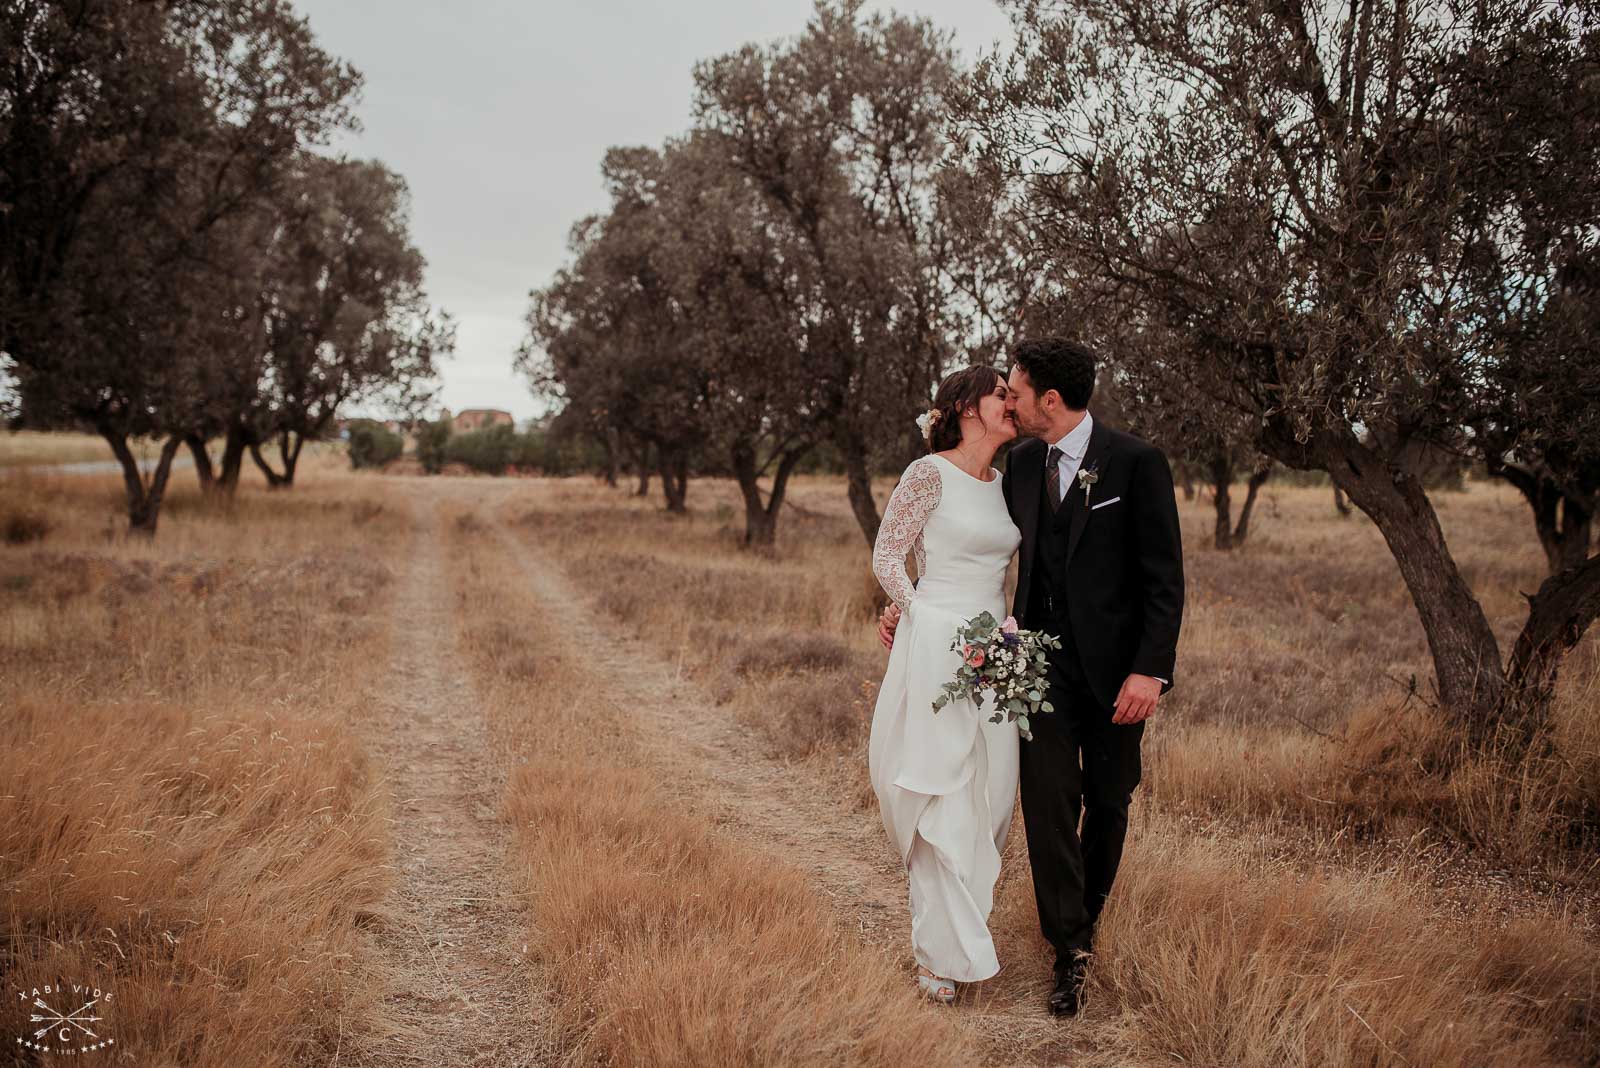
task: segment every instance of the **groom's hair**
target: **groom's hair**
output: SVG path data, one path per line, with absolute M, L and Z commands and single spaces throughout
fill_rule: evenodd
M 1021 367 L 1040 396 L 1051 389 L 1056 390 L 1068 408 L 1075 410 L 1086 409 L 1094 391 L 1096 356 L 1085 345 L 1066 338 L 1052 336 L 1021 341 L 1013 352 L 1014 365 Z

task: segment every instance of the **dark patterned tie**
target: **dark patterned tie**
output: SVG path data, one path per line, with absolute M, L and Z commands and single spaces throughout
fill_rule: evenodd
M 1060 488 L 1060 461 L 1063 456 L 1063 452 L 1055 446 L 1051 446 L 1048 451 L 1046 476 L 1048 493 L 1048 497 L 1053 511 L 1058 510 L 1062 499 L 1062 494 Z

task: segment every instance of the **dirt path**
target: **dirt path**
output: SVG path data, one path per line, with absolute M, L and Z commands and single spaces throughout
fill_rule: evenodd
M 721 829 L 807 871 L 818 888 L 829 895 L 844 922 L 906 971 L 908 985 L 912 968 L 906 878 L 874 812 L 859 812 L 824 792 L 815 776 L 774 759 L 694 682 L 682 675 L 673 663 L 633 636 L 617 632 L 617 641 L 592 647 L 597 676 L 612 680 L 612 698 L 635 710 L 646 723 L 642 732 L 650 761 L 662 771 L 662 785 L 711 816 Z M 1049 1017 L 1043 1010 L 1049 975 L 1034 977 L 1013 973 L 1004 994 L 998 995 L 991 984 L 979 985 L 957 1010 L 983 1041 L 993 1063 L 1063 1063 L 1093 1049 L 1089 1034 Z M 552 560 L 511 531 L 502 513 L 493 525 L 521 565 L 530 596 L 581 631 L 616 631 Z M 1025 853 L 1008 846 L 1006 878 L 1027 878 Z
M 397 884 L 370 929 L 390 985 L 385 1004 L 398 1029 L 363 1040 L 349 1060 L 356 1065 L 532 1065 L 552 1062 L 548 1036 L 539 1030 L 537 966 L 526 958 L 527 915 L 506 889 L 516 884 L 500 870 L 510 835 L 497 813 L 504 786 L 456 646 L 455 625 L 434 493 L 413 496 L 417 532 L 392 608 L 396 636 L 386 685 L 360 729 L 394 797 Z

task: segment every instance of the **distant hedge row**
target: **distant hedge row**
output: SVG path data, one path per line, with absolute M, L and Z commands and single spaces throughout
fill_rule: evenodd
M 554 435 L 540 428 L 519 434 L 512 426 L 499 425 L 455 435 L 445 421 L 419 423 L 415 431 L 415 456 L 426 473 L 437 473 L 447 464 L 460 464 L 485 474 L 500 475 L 512 468 L 531 470 L 550 475 L 563 475 L 603 469 L 604 455 L 596 444 Z M 381 466 L 403 454 L 404 440 L 379 423 L 363 420 L 351 425 L 349 437 L 350 457 L 354 468 Z

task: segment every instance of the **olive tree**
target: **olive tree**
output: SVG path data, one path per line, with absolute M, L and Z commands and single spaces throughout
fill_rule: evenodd
M 695 125 L 722 138 L 731 161 L 797 238 L 816 288 L 813 319 L 807 330 L 810 375 L 819 385 L 819 405 L 813 412 L 843 459 L 852 509 L 867 542 L 874 541 L 880 518 L 870 485 L 875 456 L 885 441 L 900 442 L 952 356 L 956 329 L 948 320 L 947 281 L 942 272 L 935 186 L 938 165 L 947 155 L 945 93 L 957 73 L 949 41 L 926 21 L 881 14 L 863 16 L 861 0 L 818 4 L 806 31 L 793 41 L 764 48 L 751 45 L 696 67 Z
M 355 73 L 317 48 L 306 26 L 285 3 L 108 0 L 86 3 L 44 0 L 0 7 L 0 348 L 15 377 L 24 419 L 34 425 L 85 427 L 105 437 L 123 471 L 131 530 L 154 532 L 173 457 L 185 438 L 213 416 L 202 370 L 214 346 L 226 345 L 239 309 L 237 242 L 221 236 L 221 225 L 261 205 L 296 152 L 353 123 L 347 107 L 360 82 Z M 142 472 L 127 443 L 136 434 L 165 438 L 154 472 Z
M 1543 717 L 1562 658 L 1600 613 L 1600 557 L 1551 575 L 1529 599 L 1529 616 L 1507 655 L 1454 558 L 1427 490 L 1409 458 L 1418 446 L 1541 459 L 1561 448 L 1559 421 L 1516 412 L 1498 419 L 1499 438 L 1473 429 L 1495 415 L 1527 352 L 1514 328 L 1548 316 L 1553 289 L 1540 281 L 1591 254 L 1600 207 L 1593 125 L 1599 91 L 1600 13 L 1544 0 L 1371 0 L 1350 4 L 1230 0 L 1198 8 L 1178 0 L 1080 0 L 1019 5 L 1017 51 L 982 65 L 962 110 L 991 167 L 1019 185 L 1052 255 L 1087 302 L 1120 309 L 1122 322 L 1159 328 L 1128 331 L 1123 360 L 1167 359 L 1194 385 L 1196 403 L 1224 405 L 1253 422 L 1258 448 L 1290 468 L 1321 470 L 1383 533 L 1424 626 L 1442 705 L 1474 736 L 1508 723 L 1528 731 Z M 1593 347 L 1559 347 L 1569 373 L 1542 380 L 1570 397 L 1593 381 Z M 1153 351 L 1138 345 L 1175 329 L 1194 343 Z M 1518 291 L 1515 315 L 1497 314 L 1497 279 Z

